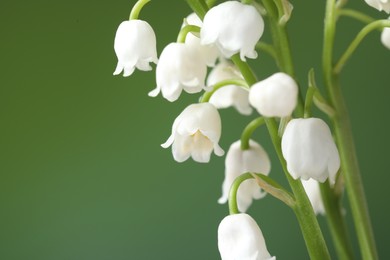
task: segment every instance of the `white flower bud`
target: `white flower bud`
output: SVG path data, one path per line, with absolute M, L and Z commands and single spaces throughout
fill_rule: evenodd
M 223 108 L 227 108 L 231 106 L 235 107 L 237 111 L 244 115 L 249 115 L 252 113 L 252 109 L 248 101 L 249 91 L 239 86 L 233 85 L 227 85 L 215 91 L 211 97 L 209 102 L 219 109 Z M 235 66 L 228 62 L 227 61 L 223 61 L 213 68 L 209 75 L 207 79 L 207 85 L 211 86 L 220 82 L 224 80 L 235 79 L 242 79 L 242 75 Z
M 157 87 L 149 93 L 149 96 L 156 97 L 161 91 L 164 98 L 172 102 L 177 100 L 183 90 L 189 93 L 197 93 L 206 87 L 204 85 L 207 69 L 201 57 L 191 50 L 191 48 L 185 44 L 181 43 L 171 43 L 165 47 L 161 54 L 156 70 L 156 77 Z
M 221 204 L 226 203 L 228 200 L 229 192 L 234 180 L 242 174 L 248 172 L 261 173 L 265 175 L 269 174 L 271 167 L 270 160 L 267 153 L 259 144 L 254 141 L 250 140 L 249 145 L 249 149 L 245 150 L 241 150 L 241 141 L 239 140 L 231 145 L 225 159 L 225 178 L 222 187 L 222 197 L 217 201 Z M 243 182 L 238 189 L 237 194 L 237 201 L 239 212 L 246 212 L 251 204 L 253 199 L 259 199 L 267 195 L 261 189 L 254 179 L 250 179 Z
M 257 57 L 257 53 L 255 50 L 255 46 L 259 40 L 263 33 L 264 27 L 264 22 L 261 16 L 256 9 L 256 8 L 250 5 L 246 5 L 236 1 L 226 1 L 210 9 L 206 14 L 203 21 L 203 25 L 201 29 L 201 44 L 204 45 L 216 44 L 220 51 L 228 58 L 237 53 L 240 53 L 241 60 L 245 61 L 245 57 L 251 58 L 253 59 Z
M 386 27 L 387 28 L 384 28 L 381 34 L 381 41 L 382 43 L 386 48 L 390 49 L 390 28 Z
M 174 159 L 178 162 L 182 162 L 191 157 L 196 161 L 201 163 L 205 163 L 209 162 L 212 151 L 218 156 L 222 156 L 224 152 L 218 143 L 221 136 L 221 120 L 217 109 L 211 103 L 200 103 L 190 105 L 182 111 L 182 112 L 174 121 L 171 135 L 165 143 L 161 145 L 163 148 L 167 148 L 172 145 L 172 152 Z
M 294 79 L 285 73 L 279 72 L 253 85 L 250 90 L 249 97 L 249 101 L 252 106 L 256 108 L 259 113 L 267 117 L 286 117 L 291 115 L 295 108 L 297 103 L 298 93 L 298 87 Z
M 390 12 L 390 0 L 365 0 L 366 3 L 372 7 L 380 11 L 384 11 L 389 14 Z
M 188 33 L 185 40 L 185 44 L 189 46 L 201 56 L 207 66 L 213 67 L 214 66 L 219 55 L 219 52 L 216 46 L 207 46 L 201 45 L 200 40 L 200 38 L 191 33 Z M 191 13 L 186 19 L 188 25 L 193 25 L 197 26 L 201 28 L 202 26 L 202 22 L 199 18 L 195 13 Z
M 114 75 L 117 75 L 124 71 L 123 76 L 130 76 L 134 71 L 136 66 L 139 70 L 148 71 L 152 69 L 149 63 L 153 62 L 157 64 L 156 38 L 153 30 L 147 22 L 140 20 L 131 20 L 129 21 L 125 21 L 120 24 L 117 30 L 114 42 L 114 47 L 118 60 L 117 66 Z
M 322 183 L 326 181 L 329 177 L 329 182 L 333 185 L 335 182 L 336 175 L 340 167 L 340 160 L 338 150 L 335 144 L 330 130 L 326 123 L 322 120 L 317 118 L 308 118 L 306 119 L 292 119 L 287 125 L 282 138 L 282 152 L 287 164 L 288 171 L 294 179 L 303 178 L 301 179 L 307 180 L 311 178 Z
M 262 232 L 256 222 L 251 216 L 241 213 L 243 214 L 237 214 L 226 216 L 221 222 L 218 228 L 218 247 L 222 260 L 274 260 L 277 258 L 271 256 L 267 250 L 265 241 Z
M 325 210 L 322 198 L 320 189 L 319 184 L 316 180 L 312 179 L 308 179 L 310 180 L 301 180 L 306 193 L 310 201 L 314 211 L 316 215 L 321 214 L 321 215 L 325 215 Z

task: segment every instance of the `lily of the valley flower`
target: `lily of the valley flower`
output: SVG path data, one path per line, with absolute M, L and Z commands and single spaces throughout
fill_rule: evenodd
M 205 163 L 209 162 L 212 151 L 218 156 L 222 156 L 224 152 L 218 143 L 221 135 L 221 120 L 217 109 L 209 103 L 190 104 L 175 120 L 172 129 L 172 133 L 166 142 L 162 146 L 163 148 L 167 148 L 172 145 L 172 151 L 174 159 L 178 162 L 182 162 L 191 157 L 198 162 Z
M 252 113 L 252 109 L 249 103 L 249 91 L 239 86 L 233 85 L 227 85 L 215 91 L 211 97 L 209 101 L 211 103 L 219 109 L 222 108 L 226 108 L 232 106 L 236 108 L 238 112 L 244 115 L 249 115 Z M 211 86 L 220 82 L 224 80 L 235 79 L 242 79 L 242 75 L 234 65 L 226 61 L 223 61 L 213 68 L 207 79 L 207 86 Z
M 390 49 L 390 28 L 386 27 L 387 28 L 384 28 L 381 34 L 381 41 L 382 43 L 386 48 Z
M 189 46 L 200 55 L 206 64 L 208 66 L 212 67 L 214 66 L 219 55 L 219 52 L 216 46 L 207 46 L 201 45 L 200 40 L 200 38 L 191 33 L 188 33 L 185 40 L 185 44 Z M 193 25 L 197 26 L 201 28 L 202 26 L 202 22 L 199 18 L 195 13 L 191 13 L 188 17 L 187 15 L 186 21 L 188 25 Z
M 386 13 L 390 13 L 390 0 L 365 0 L 366 3 L 372 7 L 380 11 L 385 11 Z
M 189 93 L 197 93 L 206 87 L 204 84 L 207 71 L 207 68 L 202 59 L 197 53 L 192 51 L 190 47 L 183 43 L 171 43 L 165 47 L 161 54 L 156 70 L 156 77 L 157 87 L 153 91 L 149 92 L 149 96 L 156 97 L 161 91 L 163 97 L 169 101 L 173 102 L 173 101 L 177 100 L 183 90 Z
M 146 22 L 142 20 L 131 20 L 129 21 L 125 21 L 120 24 L 117 30 L 114 42 L 114 47 L 118 60 L 117 66 L 113 74 L 117 75 L 124 71 L 123 76 L 128 77 L 134 72 L 135 68 L 138 68 L 139 70 L 148 71 L 152 69 L 149 63 L 152 62 L 157 63 L 156 39 L 155 34 L 151 26 Z
M 302 183 L 306 193 L 310 201 L 314 211 L 316 215 L 320 214 L 323 215 L 325 214 L 325 210 L 322 198 L 320 189 L 319 184 L 316 180 L 310 179 L 308 180 L 302 180 Z
M 271 256 L 266 247 L 266 244 L 262 232 L 254 219 L 246 214 L 242 213 L 227 216 L 222 220 L 218 228 L 218 247 L 222 260 L 274 260 L 277 258 Z
M 301 179 L 307 180 L 311 178 L 322 183 L 326 181 L 329 177 L 329 182 L 333 185 L 335 182 L 336 175 L 340 167 L 340 160 L 338 150 L 332 137 L 331 131 L 326 123 L 322 120 L 318 118 L 308 118 L 306 119 L 292 119 L 287 125 L 282 138 L 282 152 L 287 164 L 288 171 L 294 179 L 303 178 Z
M 222 185 L 222 197 L 217 201 L 221 204 L 226 203 L 228 199 L 230 187 L 236 178 L 242 174 L 248 172 L 261 173 L 265 175 L 268 175 L 270 171 L 271 165 L 268 155 L 263 148 L 259 144 L 252 140 L 249 141 L 249 149 L 245 150 L 241 150 L 241 141 L 237 141 L 231 145 L 227 153 L 225 161 L 225 179 Z M 246 212 L 251 204 L 253 199 L 259 199 L 265 196 L 267 194 L 262 191 L 254 179 L 249 179 L 242 183 L 238 189 L 237 194 L 237 199 L 238 209 L 242 212 Z
M 288 75 L 284 73 L 279 72 L 253 85 L 250 90 L 249 97 L 249 101 L 252 106 L 256 108 L 259 113 L 267 117 L 285 117 L 290 116 L 295 108 L 297 103 L 298 93 L 298 87 L 295 81 Z
M 246 5 L 236 1 L 227 1 L 210 9 L 206 14 L 203 21 L 203 25 L 201 29 L 201 44 L 206 45 L 214 44 L 217 45 L 221 52 L 228 58 L 237 53 L 240 53 L 241 60 L 245 61 L 245 57 L 252 58 L 252 59 L 257 57 L 257 53 L 255 50 L 255 45 L 259 40 L 263 33 L 264 27 L 264 22 L 261 16 L 256 9 L 256 8 L 250 5 Z

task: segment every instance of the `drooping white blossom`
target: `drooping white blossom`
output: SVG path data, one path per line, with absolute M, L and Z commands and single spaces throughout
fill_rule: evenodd
M 318 118 L 307 118 L 305 119 L 292 119 L 287 125 L 282 138 L 282 149 L 283 155 L 287 163 L 287 167 L 289 172 L 294 179 L 300 178 L 306 180 L 311 178 L 323 183 L 329 178 L 329 182 L 333 185 L 335 182 L 336 175 L 340 167 L 340 160 L 338 150 L 334 141 L 330 130 L 327 124 L 322 120 Z
M 247 214 L 242 213 L 227 216 L 222 220 L 218 228 L 218 247 L 222 260 L 274 260 L 277 258 L 271 256 L 266 247 L 266 244 L 261 230 L 254 219 Z
M 390 49 L 390 28 L 386 27 L 387 28 L 384 28 L 381 34 L 381 41 L 384 46 L 389 49 Z
M 366 3 L 372 7 L 380 11 L 384 11 L 389 14 L 390 12 L 390 0 L 365 0 Z
M 236 178 L 242 174 L 247 172 L 260 173 L 267 175 L 270 173 L 271 165 L 268 155 L 261 145 L 252 140 L 249 143 L 249 149 L 243 150 L 241 148 L 241 142 L 240 140 L 233 143 L 228 150 L 225 161 L 225 178 L 222 187 L 222 197 L 217 201 L 221 204 L 226 203 L 228 199 L 230 188 Z M 259 199 L 265 196 L 266 194 L 259 186 L 254 179 L 250 179 L 243 182 L 238 189 L 237 194 L 237 199 L 238 209 L 242 212 L 246 212 L 251 204 L 253 199 Z
M 196 161 L 201 163 L 205 163 L 209 162 L 212 151 L 218 156 L 222 156 L 224 152 L 218 143 L 221 136 L 221 120 L 217 109 L 211 103 L 200 103 L 198 104 L 192 104 L 185 108 L 179 116 L 174 121 L 171 135 L 165 143 L 161 145 L 163 148 L 167 148 L 172 145 L 172 152 L 174 159 L 178 162 L 182 162 L 191 157 Z
M 249 95 L 249 101 L 252 106 L 256 108 L 259 113 L 267 117 L 286 117 L 291 115 L 295 108 L 297 103 L 298 93 L 298 87 L 295 81 L 292 77 L 285 73 L 280 72 L 274 74 L 267 78 L 261 81 L 256 83 L 251 87 Z
M 210 9 L 206 14 L 203 21 L 203 25 L 200 32 L 201 38 L 201 44 L 206 45 L 215 44 L 225 57 L 229 58 L 236 53 L 240 53 L 241 60 L 245 61 L 246 57 L 253 59 L 257 57 L 257 53 L 255 50 L 255 46 L 264 32 L 264 23 L 263 19 L 255 7 L 235 1 L 226 1 Z
M 212 67 L 214 66 L 219 55 L 219 52 L 216 46 L 209 46 L 201 45 L 200 40 L 200 38 L 196 36 L 192 33 L 188 33 L 185 40 L 185 44 L 189 46 L 200 55 L 206 64 L 208 66 Z M 198 16 L 194 13 L 191 13 L 188 17 L 187 15 L 186 21 L 188 25 L 193 25 L 197 26 L 201 28 L 202 26 L 202 22 Z M 183 26 L 185 25 L 184 23 Z
M 318 181 L 317 181 L 313 179 L 308 179 L 310 180 L 301 180 L 306 193 L 310 201 L 314 211 L 316 215 L 321 214 L 321 215 L 325 215 L 325 210 L 323 202 L 319 185 Z
M 244 115 L 250 115 L 252 112 L 252 108 L 249 103 L 249 91 L 239 86 L 235 85 L 227 85 L 215 91 L 211 97 L 209 101 L 211 103 L 219 109 L 228 107 L 232 106 L 236 108 L 238 112 Z M 211 86 L 225 80 L 236 79 L 242 79 L 242 76 L 238 69 L 232 64 L 226 61 L 222 61 L 216 66 L 211 70 L 207 79 L 207 86 Z
M 149 63 L 152 62 L 157 64 L 156 37 L 152 27 L 146 22 L 142 20 L 132 20 L 128 21 L 125 21 L 120 24 L 117 30 L 114 42 L 114 48 L 118 61 L 117 66 L 113 74 L 117 75 L 124 71 L 123 76 L 130 76 L 134 71 L 137 67 L 139 70 L 148 71 L 152 69 Z
M 192 51 L 190 47 L 182 43 L 171 43 L 165 47 L 160 56 L 160 59 L 157 65 L 156 72 L 156 79 L 157 87 L 149 93 L 149 96 L 155 97 L 161 92 L 163 97 L 169 101 L 173 102 L 173 101 L 177 100 L 183 90 L 189 93 L 197 93 L 206 88 L 204 85 L 207 71 L 207 67 L 202 60 L 202 59 L 197 53 Z

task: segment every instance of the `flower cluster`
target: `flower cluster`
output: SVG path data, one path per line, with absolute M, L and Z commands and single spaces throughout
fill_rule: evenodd
M 263 33 L 265 24 L 258 7 L 237 1 L 226 1 L 209 9 L 202 19 L 195 13 L 189 14 L 184 20 L 177 41 L 167 44 L 157 60 L 156 37 L 150 25 L 136 17 L 119 25 L 115 39 L 114 48 L 119 61 L 114 75 L 124 72 L 123 76 L 130 76 L 136 68 L 145 71 L 152 69 L 149 63 L 156 63 L 156 88 L 148 94 L 153 98 L 161 93 L 162 97 L 171 102 L 177 101 L 183 92 L 191 94 L 202 93 L 198 103 L 188 105 L 173 122 L 171 134 L 162 147 L 171 149 L 175 161 L 183 162 L 191 158 L 198 163 L 206 163 L 210 161 L 212 152 L 218 156 L 224 156 L 224 151 L 219 144 L 222 133 L 221 117 L 218 110 L 233 106 L 241 115 L 250 116 L 255 110 L 259 115 L 245 127 L 241 139 L 231 144 L 225 159 L 225 178 L 222 185 L 222 195 L 218 202 L 222 204 L 229 201 L 232 215 L 223 219 L 218 228 L 218 247 L 223 260 L 232 260 L 237 259 L 252 260 L 275 259 L 267 251 L 262 233 L 254 219 L 243 212 L 247 212 L 254 199 L 261 199 L 268 193 L 292 206 L 297 196 L 313 208 L 312 213 L 325 215 L 325 210 L 320 191 L 320 183 L 328 182 L 331 188 L 335 185 L 341 164 L 338 149 L 328 125 L 324 120 L 310 116 L 311 103 L 316 100 L 319 108 L 330 115 L 331 107 L 311 82 L 304 105 L 300 95 L 300 88 L 293 74 L 279 71 L 260 80 L 247 76 L 252 72 L 243 65 L 247 58 L 256 59 L 258 45 Z M 271 162 L 266 151 L 252 136 L 253 132 L 263 124 L 267 125 L 289 178 L 295 187 L 293 196 L 270 178 Z M 288 1 L 280 1 L 279 11 L 284 10 L 278 25 L 286 23 L 291 14 L 292 6 Z M 390 12 L 390 0 L 365 0 L 369 5 L 379 10 Z M 390 31 L 386 28 L 382 34 L 382 43 L 390 49 Z

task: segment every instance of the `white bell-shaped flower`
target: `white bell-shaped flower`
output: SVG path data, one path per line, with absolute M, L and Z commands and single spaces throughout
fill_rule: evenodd
M 286 117 L 291 115 L 295 108 L 297 104 L 298 92 L 298 87 L 296 83 L 292 77 L 285 73 L 280 72 L 274 74 L 267 78 L 261 81 L 256 83 L 251 87 L 249 95 L 249 101 L 252 106 L 256 108 L 259 113 L 267 117 Z
M 235 85 L 227 85 L 215 91 L 211 97 L 209 101 L 211 103 L 219 109 L 226 108 L 231 106 L 235 107 L 237 111 L 244 115 L 250 115 L 252 112 L 252 108 L 249 103 L 249 91 L 239 86 Z M 224 80 L 235 79 L 241 79 L 243 78 L 241 74 L 237 68 L 232 64 L 226 61 L 223 61 L 213 68 L 209 74 L 207 81 L 207 86 L 211 86 L 220 82 Z
M 189 93 L 197 93 L 206 88 L 204 85 L 207 71 L 207 67 L 203 62 L 201 57 L 191 50 L 191 48 L 185 44 L 181 43 L 171 43 L 165 47 L 160 56 L 160 59 L 157 65 L 156 72 L 156 78 L 157 86 L 153 91 L 149 92 L 149 96 L 156 97 L 161 91 L 163 97 L 169 101 L 173 102 L 173 101 L 177 100 L 183 90 Z
M 340 162 L 339 153 L 328 125 L 322 120 L 318 118 L 309 118 L 305 119 L 292 119 L 287 125 L 282 138 L 282 152 L 287 164 L 288 171 L 294 179 L 300 178 L 306 180 L 311 178 L 322 183 L 326 181 L 329 177 L 329 182 L 333 185 L 335 182 L 336 175 L 340 167 Z
M 200 38 L 196 36 L 192 33 L 188 33 L 185 40 L 185 44 L 189 46 L 200 55 L 206 64 L 207 66 L 212 67 L 214 66 L 219 55 L 219 52 L 216 46 L 209 46 L 201 45 L 200 40 Z M 198 16 L 194 13 L 191 13 L 188 17 L 187 15 L 186 21 L 188 25 L 193 25 L 197 26 L 201 28 L 202 26 L 202 22 Z M 183 26 L 185 25 L 184 23 Z
M 210 9 L 206 14 L 203 21 L 203 25 L 201 29 L 201 44 L 206 45 L 215 44 L 225 57 L 229 58 L 236 53 L 240 53 L 241 60 L 245 61 L 245 57 L 251 58 L 253 59 L 257 57 L 257 52 L 254 50 L 256 45 L 263 33 L 264 29 L 264 23 L 263 19 L 255 7 L 235 1 L 226 1 Z
M 372 7 L 380 11 L 385 11 L 386 13 L 390 13 L 390 0 L 365 0 L 366 3 Z
M 322 198 L 320 189 L 319 184 L 316 180 L 312 179 L 308 179 L 310 180 L 301 180 L 302 183 L 306 193 L 310 201 L 314 211 L 316 215 L 321 214 L 321 215 L 325 215 L 325 210 Z
M 381 41 L 382 43 L 386 48 L 390 49 L 390 28 L 386 27 L 387 28 L 384 28 L 381 34 Z
M 221 120 L 217 109 L 209 103 L 190 104 L 175 120 L 172 129 L 172 133 L 166 142 L 162 146 L 163 148 L 167 148 L 172 145 L 172 151 L 174 159 L 178 162 L 182 162 L 186 160 L 191 156 L 195 161 L 203 163 L 209 162 L 212 151 L 218 156 L 222 156 L 224 152 L 218 143 L 221 136 Z
M 240 140 L 233 143 L 228 150 L 225 161 L 225 178 L 222 187 L 222 197 L 217 201 L 221 204 L 226 203 L 228 199 L 230 188 L 236 178 L 247 172 L 260 173 L 267 175 L 270 173 L 271 165 L 268 155 L 261 145 L 252 140 L 249 143 L 249 149 L 245 150 L 241 150 L 241 142 Z M 250 179 L 243 182 L 238 189 L 237 194 L 237 199 L 238 209 L 242 212 L 246 212 L 251 204 L 253 199 L 259 199 L 265 196 L 266 192 L 262 191 L 261 189 L 254 179 Z
M 242 213 L 227 216 L 222 220 L 218 228 L 218 247 L 222 260 L 274 260 L 277 258 L 271 256 L 266 247 L 266 244 L 262 232 L 254 219 L 247 214 Z
M 149 63 L 153 62 L 157 65 L 156 37 L 152 27 L 146 22 L 142 20 L 128 20 L 130 21 L 125 21 L 120 24 L 117 30 L 114 42 L 114 47 L 118 60 L 117 66 L 114 75 L 117 75 L 124 71 L 123 76 L 130 76 L 134 71 L 137 67 L 139 70 L 148 71 L 152 69 Z

